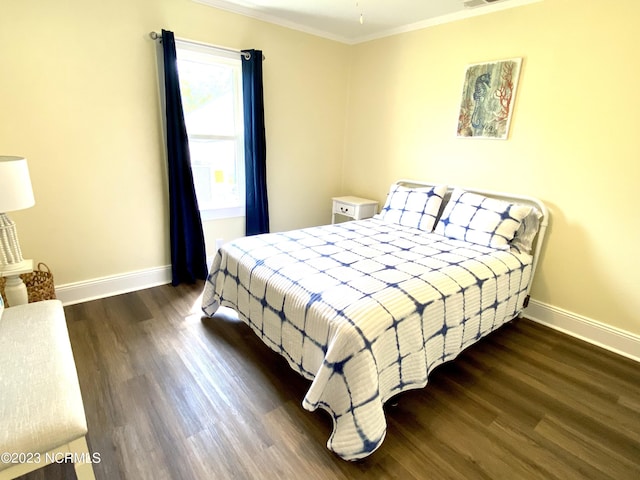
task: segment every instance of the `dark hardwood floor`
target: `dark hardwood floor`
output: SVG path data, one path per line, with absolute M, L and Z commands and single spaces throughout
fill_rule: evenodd
M 464 352 L 458 359 L 435 370 L 426 388 L 401 395 L 397 406 L 387 406 L 388 433 L 381 448 L 362 462 L 344 462 L 325 448 L 332 422 L 325 412 L 306 412 L 300 405 L 309 383 L 289 369 L 285 361 L 266 347 L 230 311 L 202 320 L 199 305 L 202 286 L 164 286 L 66 307 L 65 309 L 88 421 L 90 451 L 99 453 L 101 462 L 94 465 L 97 480 L 184 479 L 544 479 L 640 479 L 640 364 L 525 320 L 516 320 Z M 20 478 L 26 479 L 75 479 L 71 464 L 55 464 Z

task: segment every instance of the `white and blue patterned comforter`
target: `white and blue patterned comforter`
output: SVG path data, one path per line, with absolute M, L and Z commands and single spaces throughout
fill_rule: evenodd
M 221 304 L 235 309 L 239 315 L 269 347 L 284 356 L 293 369 L 313 381 L 302 403 L 305 409 L 323 408 L 333 416 L 334 429 L 326 446 L 344 459 L 353 460 L 367 456 L 381 445 L 386 431 L 383 403 L 400 392 L 425 386 L 430 372 L 437 366 L 456 357 L 462 350 L 516 316 L 523 307 L 531 272 L 531 256 L 493 249 L 374 219 L 368 219 L 287 232 L 246 237 L 226 245 L 217 252 L 203 295 L 203 311 L 211 317 Z

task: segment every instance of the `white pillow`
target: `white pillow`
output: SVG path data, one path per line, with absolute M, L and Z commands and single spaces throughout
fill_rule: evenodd
M 524 205 L 515 204 L 458 189 L 454 189 L 434 232 L 452 239 L 461 240 L 498 249 L 507 250 L 511 247 L 508 243 L 512 240 L 522 221 L 531 211 L 533 207 Z
M 0 296 L 0 319 L 2 316 L 2 314 L 5 307 L 4 305 L 4 301 L 1 295 Z
M 384 206 L 376 218 L 389 222 L 420 229 L 428 232 L 432 232 L 444 196 L 447 190 L 447 185 L 440 185 L 432 187 L 422 188 L 410 188 L 394 184 L 391 187 Z
M 531 254 L 533 241 L 538 231 L 542 214 L 537 208 L 533 207 L 530 213 L 525 217 L 511 242 L 511 247 L 515 249 L 520 253 Z

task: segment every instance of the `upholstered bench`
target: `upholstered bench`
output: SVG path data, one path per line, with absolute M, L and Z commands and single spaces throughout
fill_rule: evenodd
M 95 479 L 91 462 L 96 460 L 91 456 L 86 441 L 87 427 L 82 398 L 62 305 L 57 299 L 6 308 L 0 319 L 0 480 L 12 479 L 51 463 L 73 462 L 78 480 Z

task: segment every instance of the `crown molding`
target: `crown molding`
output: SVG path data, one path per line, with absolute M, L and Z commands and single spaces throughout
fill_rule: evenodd
M 201 4 L 270 23 L 342 43 L 352 45 L 435 26 L 493 13 L 500 11 L 540 2 L 545 0 L 511 0 L 507 2 L 501 2 L 473 7 L 466 10 L 425 20 L 378 32 L 374 34 L 352 38 L 346 37 L 281 18 L 249 6 L 240 5 L 223 0 L 191 0 L 192 2 Z
M 192 2 L 197 3 L 233 13 L 256 19 L 262 21 L 305 33 L 335 41 L 342 43 L 349 44 L 353 43 L 351 39 L 322 30 L 313 28 L 299 23 L 294 22 L 248 7 L 238 5 L 222 0 L 191 0 Z
M 512 0 L 507 3 L 487 4 L 480 8 L 476 7 L 470 9 L 417 22 L 391 29 L 385 30 L 373 35 L 359 37 L 349 42 L 351 44 L 358 44 L 391 36 L 410 32 L 454 22 L 485 15 L 497 12 L 530 4 L 542 2 L 544 0 Z

